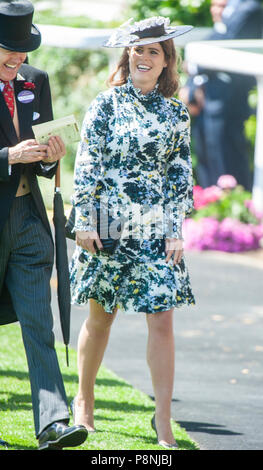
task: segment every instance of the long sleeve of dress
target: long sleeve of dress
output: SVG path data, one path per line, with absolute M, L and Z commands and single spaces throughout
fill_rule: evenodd
M 107 120 L 103 105 L 104 103 L 103 99 L 100 94 L 91 104 L 85 116 L 82 127 L 81 136 L 81 141 L 78 148 L 75 165 L 74 180 L 74 193 L 72 197 L 72 202 L 75 208 L 76 214 L 75 231 L 92 231 L 96 230 L 94 220 L 93 213 L 96 203 L 96 189 L 98 181 L 101 175 L 102 161 L 102 157 L 105 144 L 105 136 Z
M 182 106 L 179 119 L 174 136 L 173 148 L 168 156 L 166 167 L 165 184 L 165 207 L 166 237 L 173 238 L 182 238 L 182 226 L 185 216 L 190 214 L 193 208 L 193 188 L 192 165 L 190 150 L 190 119 L 189 114 L 185 106 Z

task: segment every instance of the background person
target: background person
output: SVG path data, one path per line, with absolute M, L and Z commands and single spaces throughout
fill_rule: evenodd
M 222 174 L 232 174 L 238 182 L 248 190 L 252 189 L 253 172 L 249 160 L 250 147 L 244 132 L 244 123 L 252 113 L 248 100 L 249 91 L 257 84 L 254 77 L 247 75 L 209 70 L 198 67 L 194 64 L 186 64 L 190 77 L 185 86 L 179 92 L 180 98 L 187 104 L 189 111 L 193 117 L 192 131 L 194 148 L 197 156 L 197 167 L 196 171 L 197 183 L 203 187 L 214 185 Z M 263 9 L 262 2 L 257 0 L 211 0 L 211 13 L 214 24 L 213 30 L 207 40 L 254 39 L 262 38 L 263 28 Z

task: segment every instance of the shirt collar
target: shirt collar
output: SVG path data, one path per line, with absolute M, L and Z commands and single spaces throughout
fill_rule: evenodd
M 2 93 L 5 85 L 4 81 L 0 79 L 0 90 Z M 9 81 L 10 86 L 13 88 L 14 88 L 13 81 Z

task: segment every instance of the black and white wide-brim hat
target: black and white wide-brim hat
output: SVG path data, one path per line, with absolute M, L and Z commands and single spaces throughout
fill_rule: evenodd
M 0 0 L 0 47 L 11 51 L 22 52 L 29 52 L 39 48 L 41 41 L 41 34 L 37 27 L 32 23 L 34 8 L 31 2 L 27 0 Z
M 126 22 L 117 29 L 113 33 L 103 45 L 105 47 L 131 47 L 141 45 L 145 45 L 165 41 L 176 37 L 186 33 L 193 29 L 193 26 L 187 25 L 170 26 L 170 18 L 160 17 L 154 17 L 131 24 L 133 20 L 131 19 Z

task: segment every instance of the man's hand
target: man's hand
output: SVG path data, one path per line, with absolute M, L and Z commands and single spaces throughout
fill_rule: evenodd
M 43 160 L 47 155 L 48 145 L 41 145 L 37 143 L 35 139 L 29 139 L 24 141 L 23 141 L 13 147 L 9 147 L 8 152 L 8 162 L 10 165 L 18 163 L 24 163 L 24 164 L 37 162 Z
M 66 148 L 64 143 L 62 139 L 58 136 L 51 136 L 48 142 L 47 151 L 46 157 L 43 160 L 44 163 L 53 163 L 61 159 L 66 153 Z

